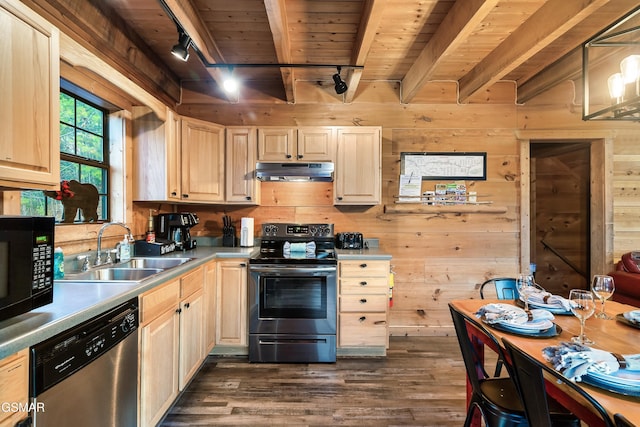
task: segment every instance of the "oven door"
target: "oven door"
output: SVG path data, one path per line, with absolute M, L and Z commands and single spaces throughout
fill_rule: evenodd
M 317 335 L 336 334 L 337 316 L 337 286 L 335 265 L 301 266 L 266 265 L 250 265 L 249 296 L 249 334 L 284 334 Z

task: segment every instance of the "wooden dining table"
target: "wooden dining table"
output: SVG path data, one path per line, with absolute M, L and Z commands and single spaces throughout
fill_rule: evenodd
M 623 355 L 640 354 L 640 329 L 615 320 L 616 315 L 639 308 L 611 301 L 605 304 L 607 314 L 615 319 L 607 320 L 598 318 L 593 316 L 586 320 L 585 329 L 586 336 L 594 341 L 593 348 Z M 543 357 L 542 350 L 548 346 L 558 345 L 562 342 L 570 342 L 572 337 L 580 333 L 580 324 L 578 319 L 571 315 L 556 315 L 553 321 L 563 330 L 558 336 L 545 338 L 524 336 L 502 331 L 478 321 L 484 329 L 494 336 L 503 348 L 502 339 L 504 337 L 543 364 L 550 365 Z M 621 413 L 635 425 L 640 426 L 640 398 L 613 392 L 584 383 L 576 383 L 598 401 L 608 412 L 612 418 L 614 413 Z M 589 425 L 594 426 L 604 425 L 600 417 L 580 402 L 568 387 L 563 387 L 555 381 L 548 381 L 547 392 Z M 451 305 L 457 310 L 475 319 L 475 314 L 483 305 L 491 303 L 500 303 L 515 304 L 515 301 L 499 300 L 468 299 L 451 301 Z M 493 347 L 494 343 L 487 340 L 484 334 L 474 333 L 473 326 L 468 333 L 480 343 L 478 350 L 482 355 L 485 347 Z

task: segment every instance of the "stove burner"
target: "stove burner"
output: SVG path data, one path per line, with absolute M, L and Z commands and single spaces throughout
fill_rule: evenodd
M 333 224 L 297 224 L 275 223 L 264 223 L 262 227 L 262 233 L 259 254 L 250 260 L 250 263 L 271 264 L 329 264 L 336 263 L 334 234 L 333 229 Z M 307 244 L 303 249 L 302 243 Z M 315 250 L 312 249 L 315 244 Z

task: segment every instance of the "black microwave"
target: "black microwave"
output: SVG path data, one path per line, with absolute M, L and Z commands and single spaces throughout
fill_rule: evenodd
M 53 301 L 53 266 L 55 221 L 54 217 L 0 216 L 0 321 L 28 312 L 35 308 L 43 306 Z

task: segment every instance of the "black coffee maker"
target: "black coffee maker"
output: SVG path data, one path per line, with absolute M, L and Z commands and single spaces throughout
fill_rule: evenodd
M 199 223 L 199 219 L 195 213 L 180 212 L 182 213 L 174 213 L 160 214 L 155 217 L 154 225 L 156 237 L 156 240 L 176 243 L 176 249 L 185 250 L 194 249 L 197 242 L 191 238 L 190 229 Z

